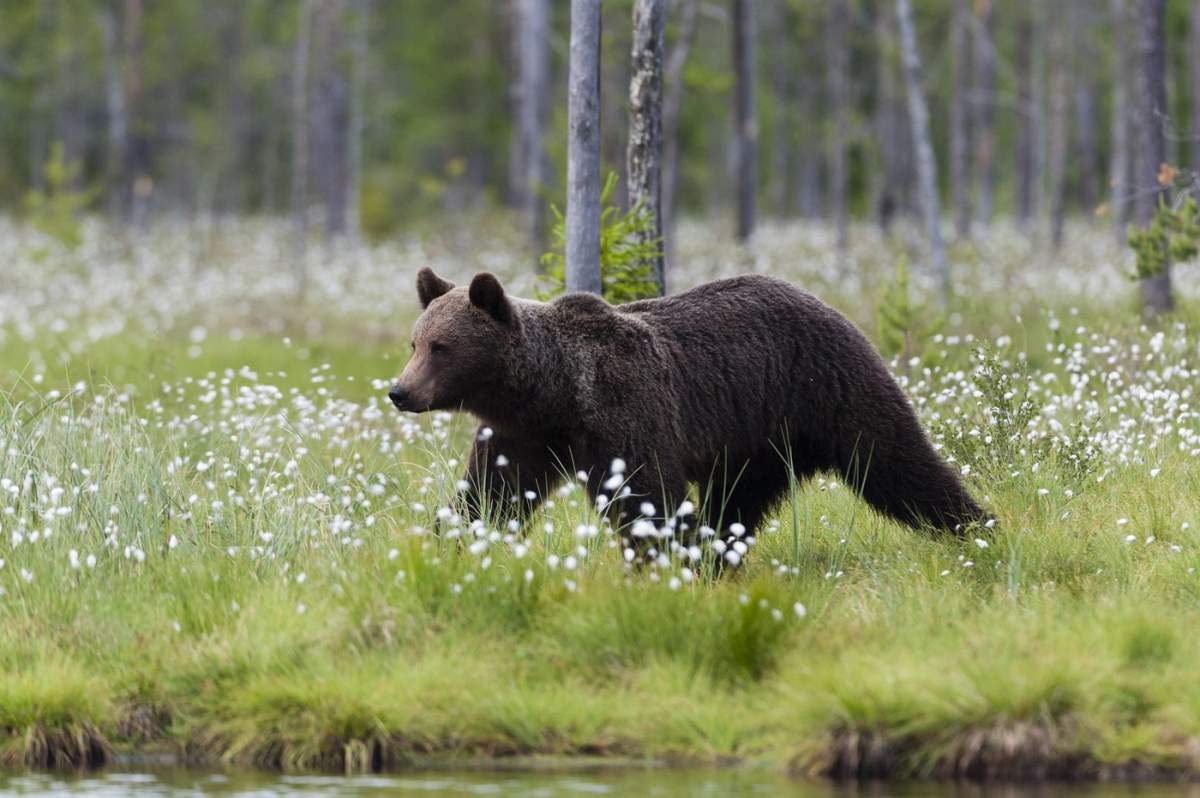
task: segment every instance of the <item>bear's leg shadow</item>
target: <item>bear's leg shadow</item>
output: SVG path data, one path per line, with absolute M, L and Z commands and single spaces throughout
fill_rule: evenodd
M 676 512 L 687 495 L 687 481 L 682 469 L 672 464 L 665 464 L 655 457 L 639 457 L 635 455 L 627 460 L 625 473 L 613 474 L 609 470 L 615 457 L 600 456 L 589 472 L 588 489 L 595 502 L 603 495 L 603 512 L 619 535 L 625 548 L 631 549 L 644 557 L 670 552 L 672 542 L 679 543 L 677 533 L 663 538 L 658 531 L 665 527 L 668 521 L 676 518 Z
M 487 426 L 481 426 L 477 432 L 464 479 L 469 485 L 459 496 L 470 520 L 482 518 L 494 523 L 504 519 L 515 519 L 523 523 L 562 479 L 561 468 L 549 446 L 521 441 L 489 432 Z
M 777 505 L 787 490 L 789 483 L 789 471 L 782 455 L 770 450 L 735 468 L 730 466 L 715 468 L 709 484 L 701 486 L 702 500 L 700 523 L 716 532 L 714 538 L 722 541 L 725 545 L 720 557 L 722 564 L 730 561 L 723 555 L 738 542 L 755 536 L 766 515 Z M 797 463 L 796 479 L 802 482 L 816 471 L 803 463 Z M 699 534 L 692 534 L 688 542 L 698 540 Z M 746 552 L 738 551 L 737 560 Z

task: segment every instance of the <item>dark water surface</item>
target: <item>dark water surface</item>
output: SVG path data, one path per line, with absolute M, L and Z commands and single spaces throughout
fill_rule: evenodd
M 438 772 L 356 777 L 320 776 L 287 776 L 253 773 L 212 773 L 181 770 L 156 770 L 141 772 L 108 771 L 81 777 L 46 774 L 0 774 L 0 795 L 39 796 L 120 796 L 178 798 L 197 796 L 253 796 L 257 798 L 325 796 L 363 798 L 375 796 L 427 796 L 431 798 L 456 798 L 460 796 L 555 798 L 562 796 L 660 796 L 664 798 L 684 798 L 688 796 L 754 796 L 758 798 L 1006 798 L 1200 798 L 1200 787 L 1193 785 L 1082 785 L 990 786 L 925 783 L 897 784 L 841 784 L 792 780 L 767 772 L 642 769 L 636 770 L 601 769 L 581 772 Z

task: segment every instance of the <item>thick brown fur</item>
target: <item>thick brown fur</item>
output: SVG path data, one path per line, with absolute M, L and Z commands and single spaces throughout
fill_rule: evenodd
M 787 490 L 791 473 L 800 481 L 822 471 L 838 474 L 877 510 L 910 526 L 952 531 L 984 518 L 981 510 L 927 438 L 909 402 L 866 337 L 843 316 L 803 290 L 769 276 L 747 275 L 709 283 L 670 297 L 613 307 L 592 294 L 568 294 L 546 304 L 508 297 L 493 274 L 478 274 L 469 288 L 458 288 L 423 268 L 417 288 L 425 310 L 414 329 L 414 355 L 389 396 L 403 410 L 463 409 L 482 421 L 467 471 L 468 501 L 477 514 L 485 501 L 527 515 L 564 477 L 584 470 L 590 495 L 610 497 L 620 524 L 640 517 L 643 503 L 654 503 L 658 517 L 669 518 L 695 482 L 705 497 L 698 521 L 720 530 L 740 521 L 750 535 Z M 625 460 L 628 495 L 604 487 L 614 458 Z

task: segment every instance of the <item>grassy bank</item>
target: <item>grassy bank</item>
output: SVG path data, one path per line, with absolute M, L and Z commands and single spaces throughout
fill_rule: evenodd
M 1188 314 L 1145 328 L 1111 295 L 1089 304 L 1087 283 L 1116 265 L 1078 256 L 1080 294 L 1029 282 L 1016 245 L 1000 239 L 961 264 L 979 287 L 907 363 L 894 363 L 923 417 L 999 522 L 960 541 L 926 538 L 873 515 L 833 476 L 794 489 L 737 572 L 718 581 L 679 557 L 660 567 L 630 570 L 580 488 L 570 481 L 526 530 L 458 528 L 458 536 L 430 534 L 454 487 L 472 431 L 469 419 L 401 417 L 378 400 L 411 322 L 413 256 L 370 252 L 349 271 L 391 280 L 388 292 L 331 278 L 274 330 L 269 276 L 226 254 L 254 299 L 243 311 L 203 294 L 203 270 L 167 290 L 179 304 L 161 303 L 138 283 L 89 306 L 84 288 L 38 305 L 32 288 L 10 290 L 0 352 L 0 765 L 97 765 L 119 751 L 168 750 L 188 759 L 290 769 L 370 770 L 434 756 L 614 755 L 708 762 L 746 761 L 806 773 L 1002 776 L 1142 776 L 1200 772 L 1200 467 L 1200 418 L 1195 410 L 1200 330 Z M 755 252 L 729 255 L 820 289 L 826 266 L 782 260 L 768 235 Z M 854 283 L 824 293 L 871 330 L 871 303 Z M 88 279 L 60 265 L 62 286 Z M 100 264 L 120 273 L 120 252 Z M 709 275 L 698 252 L 694 278 Z

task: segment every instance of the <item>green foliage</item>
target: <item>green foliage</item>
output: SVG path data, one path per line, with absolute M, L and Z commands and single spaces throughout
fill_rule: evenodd
M 877 322 L 880 345 L 885 354 L 899 357 L 905 367 L 911 357 L 920 355 L 922 344 L 940 330 L 945 321 L 945 316 L 940 314 L 930 319 L 931 313 L 926 305 L 915 301 L 911 298 L 906 260 L 901 256 L 897 263 L 894 281 L 887 287 L 877 306 Z
M 1027 464 L 1039 469 L 1044 465 L 1056 468 L 1064 481 L 1072 485 L 1079 485 L 1099 467 L 1100 455 L 1083 424 L 1075 422 L 1065 434 L 1051 435 L 1037 428 L 1046 403 L 1031 389 L 1031 381 L 1025 366 L 1015 368 L 987 349 L 979 348 L 974 355 L 975 364 L 971 379 L 975 395 L 979 398 L 978 412 L 975 416 L 944 421 L 935 426 L 935 437 L 944 441 L 955 459 L 995 478 L 1002 478 L 1015 468 Z
M 1128 233 L 1128 244 L 1135 254 L 1135 279 L 1146 279 L 1162 274 L 1169 263 L 1187 261 L 1195 258 L 1200 250 L 1200 208 L 1194 196 L 1189 193 L 1181 195 L 1181 201 L 1170 207 L 1163 199 L 1149 225 L 1141 229 L 1130 226 Z
M 467 450 L 473 424 L 413 424 L 401 455 L 378 444 L 395 420 L 347 413 L 336 427 L 311 424 L 301 410 L 273 429 L 265 408 L 203 402 L 205 374 L 238 364 L 287 381 L 227 375 L 231 396 L 304 396 L 322 389 L 365 408 L 361 375 L 384 363 L 395 342 L 374 337 L 285 343 L 278 335 L 206 340 L 203 357 L 188 357 L 188 325 L 152 337 L 133 327 L 84 351 L 92 372 L 69 370 L 48 341 L 0 350 L 0 367 L 20 373 L 35 348 L 56 367 L 26 400 L 0 390 L 0 476 L 32 476 L 34 489 L 1 493 L 7 563 L 0 575 L 0 766 L 80 761 L 80 741 L 126 752 L 184 749 L 200 763 L 347 771 L 403 766 L 411 757 L 589 753 L 816 768 L 844 743 L 892 745 L 899 773 L 927 773 L 974 751 L 1030 737 L 1039 751 L 1094 763 L 1180 763 L 1200 726 L 1200 697 L 1177 686 L 1195 682 L 1200 639 L 1185 632 L 1200 620 L 1196 574 L 1200 494 L 1193 489 L 1195 456 L 1152 431 L 1179 422 L 1155 408 L 1130 428 L 1103 411 L 1097 423 L 1139 442 L 1133 452 L 1152 462 L 1114 462 L 1105 480 L 1078 490 L 1061 464 L 1070 450 L 1060 435 L 1033 481 L 980 480 L 974 488 L 1000 521 L 985 542 L 930 538 L 866 513 L 851 489 L 816 480 L 795 489 L 802 514 L 774 513 L 740 572 L 676 583 L 648 568 L 629 570 L 602 534 L 571 569 L 549 557 L 578 555 L 578 526 L 594 520 L 581 488 L 543 506 L 521 553 L 498 539 L 483 556 L 454 541 L 408 531 L 431 526 L 438 484 L 459 474 L 446 460 Z M 1034 382 L 1017 359 L 978 353 L 978 369 L 913 391 L 924 413 L 951 390 L 969 409 L 962 429 L 1013 441 L 1006 450 L 1027 464 L 1038 454 L 1039 414 L 1073 389 L 1040 378 L 1075 374 L 1076 364 L 1026 361 Z M 1143 401 L 1142 383 L 1120 388 L 1095 378 L 1127 360 L 1128 348 L 1095 352 L 1088 366 L 1101 408 Z M 94 394 L 47 398 L 61 371 L 93 375 Z M 1160 371 L 1196 349 L 1194 329 L 1144 369 Z M 144 563 L 102 543 L 111 512 L 120 543 L 145 548 Z M 53 536 L 10 547 L 8 532 L 54 527 Z M 289 495 L 363 497 L 348 504 L 278 500 Z M 43 498 L 49 474 L 68 489 L 60 505 Z M 263 466 L 242 470 L 245 447 L 262 445 Z M 1143 332 L 1131 325 L 1113 335 L 1145 350 Z M 72 549 L 99 556 L 95 567 L 70 567 Z M 329 526 L 335 517 L 352 521 L 351 545 Z M 1179 375 L 1152 384 L 1172 393 L 1191 386 Z M 208 501 L 231 495 L 247 499 L 218 513 Z M 72 515 L 34 520 L 52 506 L 70 507 Z M 163 423 L 184 413 L 197 415 L 185 428 Z M 387 492 L 368 497 L 358 474 Z M 296 429 L 304 431 L 303 455 L 290 442 Z M 792 523 L 805 525 L 798 556 Z M 332 362 L 314 383 L 309 367 Z M 111 382 L 133 398 L 120 403 Z
M 396 216 L 392 201 L 387 192 L 385 181 L 371 175 L 364 175 L 360 200 L 360 217 L 359 222 L 362 233 L 371 241 L 379 241 L 392 231 L 396 224 Z
M 96 190 L 82 190 L 75 188 L 81 169 L 80 164 L 67 160 L 62 142 L 55 142 L 45 168 L 45 190 L 32 190 L 26 195 L 25 206 L 31 222 L 36 229 L 56 240 L 69 250 L 75 250 L 82 242 L 82 228 L 79 215 L 92 201 L 96 195 Z
M 650 239 L 646 236 L 653 231 L 653 220 L 639 205 L 622 214 L 620 207 L 608 204 L 619 179 L 615 173 L 609 173 L 601 194 L 600 245 L 600 267 L 604 298 L 615 305 L 656 296 L 658 292 L 652 273 L 652 260 L 661 253 L 661 239 Z M 541 260 L 546 269 L 544 284 L 539 290 L 540 298 L 547 299 L 565 291 L 565 258 L 566 232 L 564 216 L 557 207 L 552 205 L 555 223 L 552 233 L 555 241 L 554 249 L 544 254 Z

